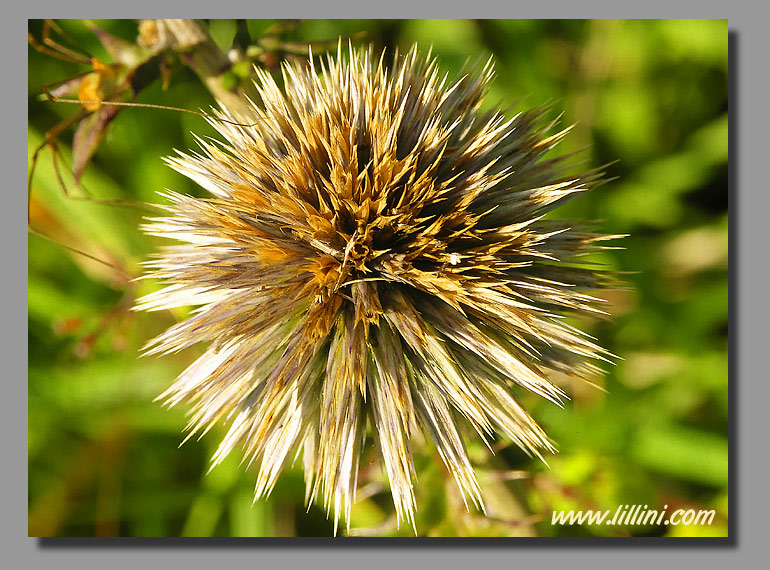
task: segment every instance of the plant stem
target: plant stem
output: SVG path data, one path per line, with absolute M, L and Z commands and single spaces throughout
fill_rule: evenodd
M 143 20 L 140 42 L 148 43 L 154 50 L 171 49 L 177 52 L 183 62 L 195 72 L 214 97 L 229 110 L 236 114 L 246 114 L 249 110 L 246 88 L 229 89 L 224 82 L 225 75 L 231 68 L 232 63 L 214 42 L 203 24 L 196 20 L 186 19 Z

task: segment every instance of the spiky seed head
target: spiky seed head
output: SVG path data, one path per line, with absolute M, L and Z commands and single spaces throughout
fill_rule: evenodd
M 193 314 L 149 343 L 146 354 L 167 354 L 204 342 L 209 349 L 182 373 L 162 396 L 170 406 L 182 401 L 192 404 L 190 435 L 203 433 L 219 421 L 230 426 L 212 461 L 215 465 L 236 447 L 243 447 L 248 463 L 258 464 L 257 496 L 269 494 L 292 451 L 302 452 L 309 502 L 322 495 L 326 511 L 348 520 L 356 491 L 360 452 L 367 443 L 367 423 L 378 446 L 399 519 L 414 520 L 412 437 L 421 432 L 430 437 L 465 498 L 483 509 L 481 492 L 461 435 L 468 425 L 485 441 L 499 433 L 533 455 L 554 449 L 543 431 L 516 399 L 517 390 L 528 390 L 556 403 L 565 395 L 547 376 L 552 370 L 584 379 L 599 370 L 590 362 L 608 353 L 559 319 L 562 315 L 600 312 L 590 291 L 605 286 L 606 274 L 592 266 L 580 266 L 575 257 L 599 249 L 605 237 L 578 224 L 542 219 L 553 208 L 599 184 L 601 172 L 570 176 L 566 159 L 543 157 L 570 129 L 554 132 L 543 107 L 506 119 L 501 112 L 479 113 L 492 72 L 491 64 L 451 81 L 439 73 L 435 60 L 414 48 L 388 68 L 384 57 L 350 49 L 320 66 L 284 65 L 282 90 L 268 73 L 256 70 L 260 103 L 247 118 L 222 110 L 212 122 L 225 141 L 199 140 L 202 154 L 180 154 L 167 163 L 212 193 L 208 200 L 167 192 L 167 215 L 149 221 L 146 232 L 176 241 L 150 263 L 149 276 L 164 281 L 163 289 L 142 298 L 136 308 L 150 310 L 197 305 Z

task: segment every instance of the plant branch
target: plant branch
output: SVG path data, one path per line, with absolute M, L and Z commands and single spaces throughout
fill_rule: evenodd
M 248 114 L 249 108 L 245 95 L 254 95 L 247 92 L 247 87 L 229 88 L 225 79 L 233 64 L 213 41 L 203 24 L 196 20 L 188 19 L 160 19 L 158 20 L 143 20 L 140 26 L 140 44 L 157 51 L 168 49 L 177 52 L 183 62 L 195 72 L 214 97 L 231 111 L 237 114 Z

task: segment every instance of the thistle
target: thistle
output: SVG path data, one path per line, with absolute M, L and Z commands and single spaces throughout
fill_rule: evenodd
M 413 522 L 414 509 L 412 443 L 420 431 L 431 439 L 466 500 L 483 509 L 481 491 L 463 441 L 465 431 L 488 442 L 499 434 L 534 456 L 554 449 L 543 431 L 516 399 L 516 392 L 530 391 L 558 404 L 565 395 L 548 377 L 554 371 L 585 380 L 600 370 L 591 362 L 609 354 L 562 320 L 568 314 L 601 313 L 591 291 L 608 285 L 606 273 L 575 258 L 603 248 L 599 242 L 614 237 L 597 234 L 580 224 L 543 219 L 546 212 L 601 183 L 599 170 L 571 177 L 568 159 L 543 157 L 570 129 L 552 132 L 557 121 L 546 122 L 547 107 L 505 118 L 501 112 L 478 111 L 493 73 L 491 64 L 452 81 L 439 73 L 435 60 L 412 49 L 387 69 L 385 58 L 351 49 L 316 69 L 313 62 L 283 66 L 283 91 L 268 73 L 256 70 L 260 101 L 246 118 L 222 109 L 211 122 L 225 141 L 199 140 L 202 152 L 167 158 L 168 164 L 212 193 L 208 200 L 167 192 L 166 214 L 144 226 L 148 233 L 177 241 L 149 263 L 149 276 L 164 281 L 164 288 L 141 299 L 137 308 L 145 311 L 197 305 L 191 316 L 147 344 L 146 354 L 169 354 L 203 342 L 209 347 L 161 396 L 168 404 L 191 403 L 190 437 L 222 421 L 230 427 L 213 458 L 214 466 L 236 447 L 244 448 L 246 462 L 258 465 L 256 497 L 269 494 L 286 462 L 301 450 L 309 502 L 321 496 L 328 514 L 348 520 L 355 497 L 361 449 L 375 439 L 388 478 L 398 519 Z

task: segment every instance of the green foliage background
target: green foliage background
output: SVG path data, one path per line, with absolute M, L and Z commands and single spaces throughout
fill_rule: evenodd
M 326 40 L 362 32 L 378 47 L 432 46 L 444 70 L 457 72 L 465 61 L 495 56 L 497 75 L 487 103 L 525 107 L 552 101 L 564 112 L 562 123 L 578 123 L 558 152 L 581 151 L 591 166 L 609 163 L 608 175 L 617 179 L 560 209 L 558 216 L 600 219 L 603 231 L 631 235 L 598 260 L 626 273 L 629 290 L 610 292 L 612 320 L 580 323 L 621 359 L 600 382 L 606 391 L 572 385 L 573 400 L 564 409 L 533 399 L 524 401 L 561 450 L 544 465 L 501 443 L 491 462 L 482 448 L 470 447 L 494 515 L 490 520 L 466 512 L 434 451 L 419 456 L 417 532 L 429 536 L 638 536 L 726 536 L 728 523 L 728 40 L 727 21 L 589 21 L 347 20 L 301 22 L 283 36 L 292 41 Z M 29 270 L 29 534 L 40 536 L 326 536 L 333 527 L 318 507 L 304 508 L 300 466 L 286 470 L 270 499 L 252 505 L 254 477 L 233 458 L 206 474 L 222 429 L 178 447 L 186 421 L 183 409 L 163 409 L 154 399 L 198 353 L 191 351 L 176 357 L 137 359 L 138 348 L 185 313 L 136 314 L 127 310 L 137 296 L 152 289 L 151 282 L 128 283 L 159 242 L 137 231 L 146 210 L 127 204 L 111 205 L 86 200 L 65 174 L 68 197 L 56 177 L 50 151 L 41 152 L 32 184 L 30 214 L 34 226 L 55 241 L 29 234 Z M 191 133 L 214 134 L 202 118 L 170 111 L 127 109 L 120 112 L 83 177 L 83 188 L 99 199 L 154 203 L 164 188 L 199 195 L 203 193 L 160 161 L 174 150 L 195 147 Z M 551 510 L 610 509 L 629 504 L 717 511 L 712 525 L 551 526 Z M 29 156 L 50 128 L 77 110 L 77 105 L 39 101 L 40 87 L 88 71 L 88 67 L 45 56 L 29 48 Z M 353 509 L 351 527 L 364 534 L 413 536 L 410 527 L 394 528 L 392 504 L 373 454 L 362 465 L 369 492 Z M 212 97 L 190 70 L 177 63 L 165 91 L 158 81 L 143 91 L 137 101 L 197 109 L 210 107 Z M 106 62 L 110 60 L 82 20 L 58 22 L 84 50 Z M 236 21 L 208 21 L 211 36 L 226 51 L 236 33 Z M 134 21 L 94 21 L 98 26 L 132 42 L 138 26 Z M 71 128 L 58 138 L 65 171 L 70 157 Z M 273 22 L 253 21 L 246 26 L 254 43 Z M 112 263 L 119 271 L 75 253 L 63 244 Z M 39 38 L 43 22 L 30 21 L 29 32 Z

